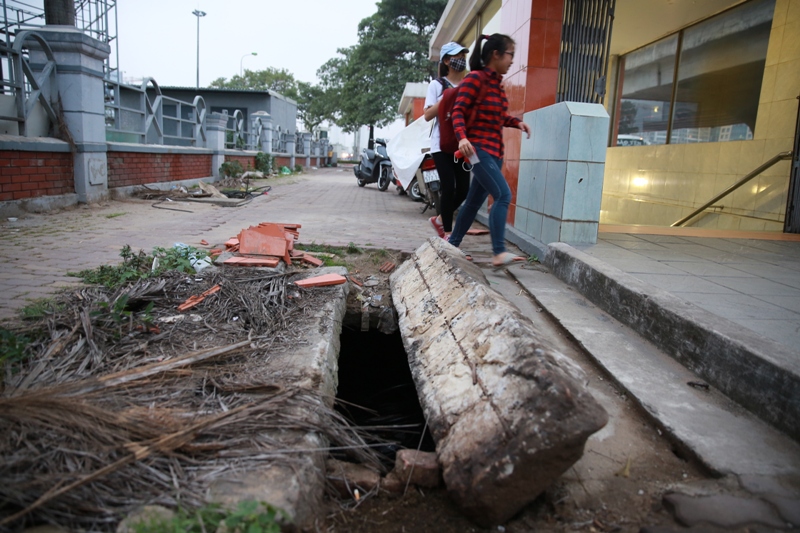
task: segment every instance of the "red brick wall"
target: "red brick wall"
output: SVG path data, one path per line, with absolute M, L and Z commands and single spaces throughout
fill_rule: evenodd
M 251 170 L 255 169 L 255 156 L 232 156 L 225 154 L 225 162 L 232 161 L 238 161 L 242 167 L 246 172 L 249 168 Z
M 127 152 L 107 152 L 108 166 L 108 189 L 121 187 L 208 177 L 212 175 L 211 163 L 213 157 L 209 154 L 170 154 Z
M 68 152 L 38 152 L 16 151 L 0 151 L 0 201 L 9 201 L 51 195 L 71 194 L 75 192 L 72 154 Z
M 288 157 L 276 157 L 275 160 L 277 169 L 279 169 L 283 166 L 289 167 L 291 169 L 290 165 L 291 159 Z

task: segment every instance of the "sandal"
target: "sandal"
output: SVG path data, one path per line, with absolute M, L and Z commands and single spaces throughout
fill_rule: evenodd
M 527 260 L 525 258 L 508 252 L 503 252 L 505 253 L 500 254 L 500 262 L 498 263 L 493 260 L 491 264 L 494 271 L 502 269 L 511 265 L 515 263 L 525 262 Z

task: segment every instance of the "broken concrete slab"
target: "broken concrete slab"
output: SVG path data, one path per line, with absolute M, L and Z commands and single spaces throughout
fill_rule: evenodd
M 400 479 L 413 485 L 424 487 L 434 488 L 440 485 L 441 472 L 436 454 L 432 452 L 427 452 L 409 449 L 400 449 L 396 455 L 395 466 L 393 472 Z
M 381 481 L 381 475 L 376 470 L 360 464 L 351 463 L 334 459 L 327 459 L 327 478 L 341 497 L 354 497 L 354 490 L 358 489 L 362 495 L 378 487 Z
M 325 465 L 330 443 L 316 432 L 285 431 L 271 430 L 277 448 L 293 456 L 291 467 L 264 468 L 256 471 L 235 472 L 215 480 L 209 490 L 209 500 L 230 505 L 246 499 L 269 503 L 286 511 L 299 529 L 312 528 L 315 520 L 323 509 L 322 501 L 325 483 Z M 345 313 L 349 283 L 330 289 L 333 295 L 325 304 L 315 308 L 309 315 L 311 322 L 307 326 L 306 342 L 299 344 L 290 343 L 284 346 L 273 346 L 265 355 L 264 375 L 271 376 L 288 387 L 296 388 L 332 408 L 338 381 L 338 359 L 342 324 Z M 325 274 L 345 275 L 347 271 L 341 266 L 320 269 Z M 302 416 L 315 416 L 312 411 Z
M 707 524 L 728 529 L 741 527 L 748 525 L 762 524 L 770 527 L 784 529 L 787 525 L 767 502 L 757 499 L 744 498 L 728 495 L 719 495 L 696 497 L 678 493 L 668 493 L 663 498 L 666 508 L 672 512 L 678 522 L 686 526 L 692 526 L 702 524 Z
M 607 424 L 607 414 L 582 385 L 583 372 L 539 335 L 535 326 L 501 295 L 490 288 L 480 269 L 467 261 L 459 251 L 439 238 L 430 238 L 390 277 L 393 299 L 399 315 L 400 329 L 423 410 L 434 438 L 448 493 L 472 520 L 486 526 L 504 522 L 541 493 L 581 457 L 586 439 Z

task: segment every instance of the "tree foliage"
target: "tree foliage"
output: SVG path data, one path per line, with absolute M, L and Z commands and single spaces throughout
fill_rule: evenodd
M 354 131 L 362 125 L 383 126 L 395 119 L 398 104 L 406 83 L 426 81 L 436 75 L 436 65 L 428 60 L 428 43 L 448 0 L 382 0 L 378 5 L 377 13 L 361 21 L 358 30 L 358 45 L 338 50 L 338 55 L 324 64 L 317 73 L 324 91 L 328 94 L 334 110 L 333 120 L 346 131 Z
M 265 68 L 267 69 L 254 71 L 245 69 L 243 75 L 235 75 L 229 80 L 223 77 L 218 78 L 211 82 L 210 86 L 216 88 L 244 89 L 261 90 L 271 90 L 293 99 L 296 99 L 297 93 L 297 82 L 292 73 L 285 69 L 278 69 L 271 67 Z
M 262 90 L 272 90 L 295 101 L 298 107 L 298 117 L 308 131 L 314 132 L 322 122 L 332 116 L 329 110 L 329 100 L 320 86 L 296 80 L 293 74 L 286 70 L 269 67 L 267 69 L 255 71 L 245 70 L 243 75 L 235 75 L 229 80 L 222 77 L 213 81 L 209 86 L 217 88 Z

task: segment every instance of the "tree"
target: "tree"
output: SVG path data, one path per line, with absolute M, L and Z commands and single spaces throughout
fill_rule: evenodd
M 307 131 L 312 132 L 316 131 L 319 126 L 323 121 L 332 119 L 333 115 L 331 102 L 328 94 L 323 90 L 321 86 L 299 81 L 297 85 L 298 92 L 296 101 L 298 106 L 298 117 L 302 122 Z
M 243 75 L 234 75 L 229 81 L 223 77 L 218 78 L 211 82 L 210 86 L 217 88 L 251 89 L 256 90 L 271 90 L 296 101 L 297 95 L 297 82 L 294 77 L 294 75 L 285 69 L 277 69 L 269 66 L 267 69 L 255 71 L 245 70 Z
M 436 76 L 436 65 L 427 59 L 429 41 L 448 0 L 381 0 L 376 14 L 360 21 L 358 33 L 359 41 L 357 45 L 338 51 L 339 56 L 327 61 L 318 71 L 322 87 L 334 105 L 333 121 L 345 130 L 351 132 L 363 125 L 383 126 L 395 119 L 399 101 L 406 83 L 425 81 Z
M 73 0 L 44 0 L 44 5 L 45 23 L 48 25 L 64 25 L 75 26 L 75 8 Z

